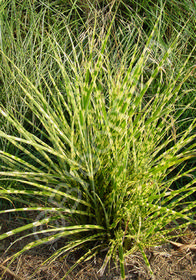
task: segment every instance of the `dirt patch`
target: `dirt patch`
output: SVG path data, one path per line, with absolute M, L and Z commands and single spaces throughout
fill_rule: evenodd
M 147 253 L 151 267 L 154 273 L 155 279 L 160 280 L 192 280 L 196 279 L 196 254 L 191 251 L 181 251 L 174 249 L 169 245 L 165 246 L 165 248 L 156 249 L 148 252 Z M 36 255 L 34 252 L 22 255 L 9 266 L 9 270 L 4 274 L 3 279 L 6 280 L 48 280 L 58 280 L 62 278 L 70 267 L 74 264 L 74 257 L 61 261 L 54 261 L 53 263 L 46 265 L 42 265 L 48 256 L 38 251 Z M 81 264 L 68 276 L 64 279 L 71 280 L 94 280 L 98 279 L 103 280 L 120 280 L 120 274 L 119 270 L 112 266 L 109 272 L 106 269 L 104 276 L 99 276 L 98 272 L 104 259 L 100 258 L 89 262 Z M 126 259 L 126 279 L 143 280 L 150 280 L 151 278 L 140 253 L 136 253 Z M 0 258 L 0 263 L 1 276 L 6 265 L 4 258 Z M 1 266 L 2 262 L 5 265 Z
M 10 265 L 6 273 L 3 275 L 4 270 L 9 262 L 8 260 L 11 255 L 21 249 L 30 241 L 29 238 L 20 241 L 7 252 L 5 254 L 2 247 L 7 248 L 10 242 L 13 242 L 16 238 L 16 236 L 12 236 L 3 243 L 0 243 L 0 275 L 3 276 L 2 280 L 59 280 L 63 278 L 65 274 L 76 261 L 78 257 L 77 253 L 71 254 L 60 260 L 56 260 L 50 264 L 41 265 L 56 249 L 56 245 L 52 244 L 38 247 L 30 250 L 19 257 Z M 169 243 L 161 246 L 149 249 L 146 253 L 156 280 L 196 280 L 196 229 L 191 229 L 186 237 L 180 238 L 174 242 Z M 99 256 L 89 261 L 81 264 L 64 279 L 71 280 L 120 280 L 120 270 L 113 265 L 111 265 L 110 270 L 106 269 L 104 274 L 101 278 L 99 271 L 104 260 L 104 256 Z M 135 280 L 150 280 L 151 278 L 142 256 L 141 253 L 138 252 L 126 258 L 126 279 Z M 9 220 L 0 220 L 1 224 L 3 223 L 3 232 L 9 228 L 8 224 L 10 224 Z M 12 229 L 20 225 L 21 227 L 21 220 L 15 220 L 15 225 L 11 221 Z

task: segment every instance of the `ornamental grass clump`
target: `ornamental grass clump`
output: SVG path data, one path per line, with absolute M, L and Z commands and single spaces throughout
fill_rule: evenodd
M 70 54 L 66 53 L 54 36 L 48 36 L 50 50 L 57 74 L 54 78 L 49 70 L 47 76 L 40 74 L 40 83 L 38 87 L 8 56 L 2 54 L 9 65 L 15 68 L 14 77 L 22 92 L 21 99 L 35 118 L 36 123 L 24 116 L 24 123 L 19 122 L 20 114 L 4 106 L 0 108 L 1 119 L 10 123 L 14 130 L 14 134 L 6 133 L 2 128 L 0 136 L 18 149 L 16 154 L 1 150 L 0 155 L 1 166 L 0 177 L 2 182 L 14 182 L 14 188 L 1 186 L 0 193 L 3 197 L 9 196 L 14 200 L 23 197 L 24 207 L 2 210 L 0 214 L 15 212 L 37 211 L 37 217 L 35 221 L 0 235 L 0 240 L 27 230 L 33 230 L 23 237 L 34 235 L 35 239 L 13 256 L 10 263 L 24 252 L 39 245 L 64 239 L 64 245 L 55 251 L 46 262 L 50 262 L 80 248 L 84 249 L 83 254 L 69 272 L 80 262 L 88 260 L 100 252 L 107 252 L 100 272 L 101 276 L 112 259 L 119 263 L 121 271 L 121 278 L 125 279 L 125 257 L 140 249 L 151 274 L 152 274 L 145 252 L 146 248 L 160 244 L 175 236 L 175 232 L 185 229 L 190 224 L 195 222 L 193 218 L 194 200 L 187 203 L 186 198 L 195 192 L 195 177 L 179 189 L 172 189 L 173 183 L 179 179 L 191 175 L 194 168 L 183 173 L 183 163 L 195 156 L 195 118 L 184 132 L 181 128 L 183 122 L 180 118 L 184 111 L 191 106 L 191 102 L 183 109 L 177 110 L 178 100 L 190 92 L 181 92 L 181 87 L 192 74 L 192 68 L 186 69 L 189 57 L 178 71 L 170 69 L 170 78 L 167 77 L 167 69 L 172 50 L 177 46 L 180 34 L 154 66 L 151 58 L 158 30 L 156 24 L 143 49 L 139 45 L 140 36 L 127 44 L 120 61 L 110 44 L 112 21 L 107 30 L 102 30 L 97 34 L 96 25 L 83 35 L 83 39 L 75 44 L 68 27 L 67 31 L 72 47 Z M 132 54 L 131 59 L 126 60 L 128 52 Z M 182 166 L 180 173 L 175 171 L 178 166 Z

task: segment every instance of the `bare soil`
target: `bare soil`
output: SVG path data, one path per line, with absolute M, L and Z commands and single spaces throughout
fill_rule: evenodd
M 12 241 L 16 240 L 16 236 L 12 236 L 4 241 L 5 242 L 0 241 L 0 273 L 1 279 L 6 280 L 61 280 L 70 267 L 74 264 L 77 259 L 77 253 L 71 254 L 61 260 L 57 260 L 51 264 L 43 265 L 42 264 L 51 254 L 55 252 L 56 248 L 63 244 L 53 244 L 37 247 L 25 253 L 16 259 L 8 268 L 6 272 L 5 271 L 6 267 L 9 262 L 9 257 L 16 252 L 21 249 L 30 241 L 29 238 L 20 240 L 7 252 L 4 251 Z M 187 235 L 178 239 L 173 242 L 157 247 L 149 249 L 146 253 L 154 275 L 154 279 L 159 280 L 196 280 L 196 230 L 194 228 L 187 230 Z M 111 264 L 110 270 L 106 268 L 104 275 L 100 276 L 99 271 L 104 260 L 104 256 L 99 256 L 89 261 L 81 264 L 64 279 L 71 280 L 120 280 L 120 270 Z M 138 252 L 126 258 L 126 279 L 133 280 L 148 280 L 152 279 L 145 264 L 142 256 L 140 252 Z M 21 220 L 0 219 L 1 233 L 23 224 Z

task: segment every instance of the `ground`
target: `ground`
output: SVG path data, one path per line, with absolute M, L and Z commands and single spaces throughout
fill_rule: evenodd
M 146 253 L 156 280 L 196 280 L 196 229 L 193 228 L 189 229 L 186 237 L 182 237 L 174 242 L 157 247 L 148 249 Z M 63 244 L 52 244 L 35 248 L 28 252 L 22 255 L 9 266 L 9 268 L 2 278 L 4 280 L 59 280 L 64 276 L 66 272 L 75 262 L 77 258 L 77 253 L 71 254 L 62 260 L 57 260 L 53 263 L 42 266 L 40 265 L 56 250 L 56 246 L 59 246 Z M 64 279 L 71 280 L 120 280 L 120 271 L 111 265 L 110 271 L 106 269 L 104 276 L 100 276 L 98 273 L 105 256 L 98 256 L 98 257 L 80 265 L 68 276 Z M 142 257 L 140 252 L 126 258 L 126 280 L 150 280 L 151 278 Z M 12 254 L 23 247 L 28 240 L 20 240 L 16 246 L 6 253 L 4 252 L 9 243 L 14 241 L 16 237 L 12 236 L 4 242 L 0 243 L 0 274 L 1 276 L 8 262 L 6 261 L 9 257 Z M 7 230 L 12 224 L 12 228 L 17 224 L 22 222 L 15 220 L 15 222 L 8 219 L 0 219 L 1 232 Z

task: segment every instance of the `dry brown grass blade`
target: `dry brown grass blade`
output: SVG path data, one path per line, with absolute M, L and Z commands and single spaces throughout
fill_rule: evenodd
M 195 245 L 196 238 L 194 241 L 189 244 L 184 244 L 176 242 L 170 241 L 169 242 L 173 245 L 177 247 L 181 250 L 190 249 L 191 250 L 195 250 L 196 252 L 196 243 Z
M 1 264 L 0 265 L 0 271 L 1 269 L 4 270 L 5 275 L 6 274 L 8 274 L 12 276 L 17 280 L 24 280 L 18 276 L 11 270 L 5 266 Z

